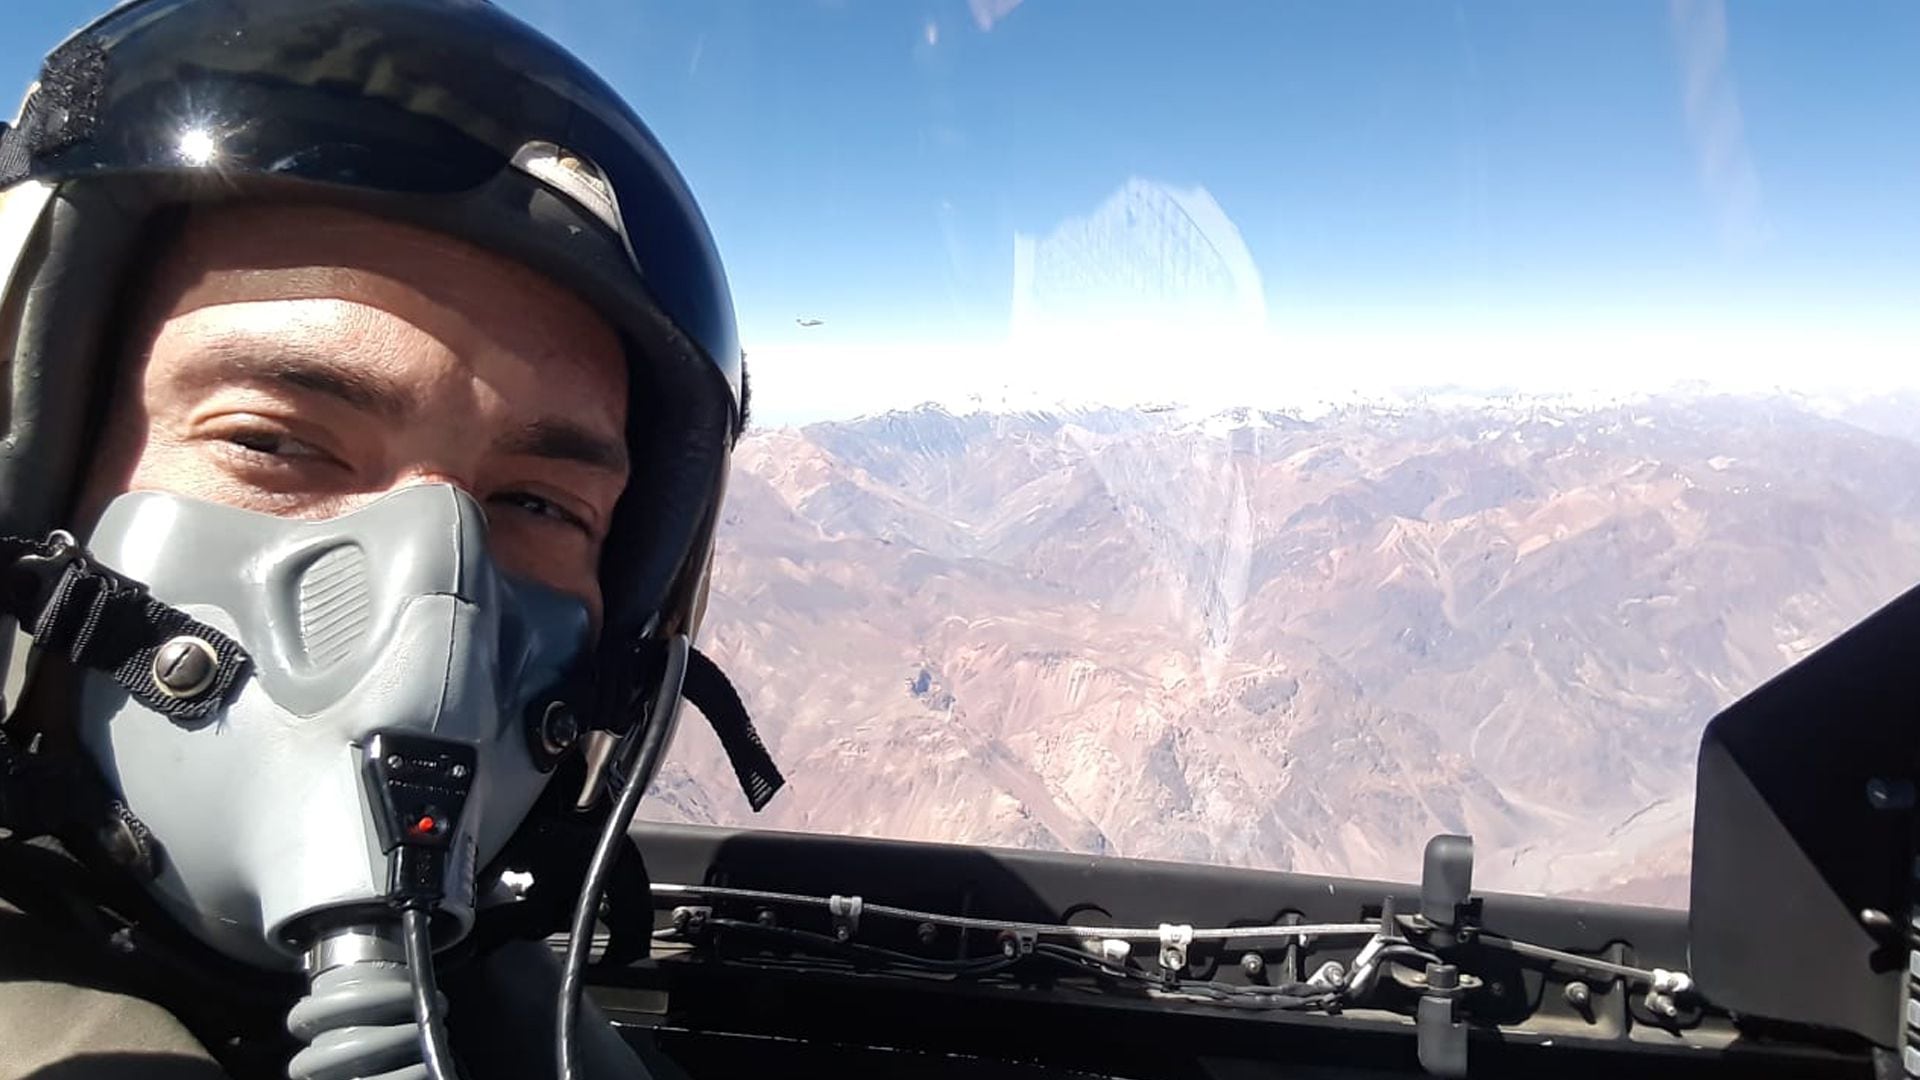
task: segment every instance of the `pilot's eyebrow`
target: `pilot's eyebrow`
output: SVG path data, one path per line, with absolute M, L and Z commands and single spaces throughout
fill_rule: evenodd
M 414 412 L 414 398 L 400 385 L 382 373 L 342 364 L 336 356 L 292 342 L 262 341 L 251 336 L 221 343 L 218 363 L 210 374 L 225 379 L 270 381 L 331 397 L 390 422 L 401 422 Z M 624 476 L 630 466 L 625 442 L 606 437 L 563 417 L 547 417 L 528 424 L 496 441 L 496 447 L 504 452 L 576 463 Z
M 501 438 L 495 447 L 505 452 L 571 462 L 613 473 L 625 474 L 630 466 L 624 442 L 607 437 L 566 419 L 551 417 L 535 421 Z
M 398 384 L 384 374 L 343 364 L 336 356 L 288 342 L 264 342 L 250 336 L 244 341 L 223 342 L 215 375 L 225 379 L 267 381 L 331 397 L 347 405 L 389 421 L 401 421 L 412 412 L 413 398 Z

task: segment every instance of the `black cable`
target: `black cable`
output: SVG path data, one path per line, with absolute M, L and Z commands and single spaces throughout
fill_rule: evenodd
M 1081 952 L 1069 947 L 1048 943 L 1035 943 L 1034 954 L 1045 957 L 1060 963 L 1082 968 L 1091 972 L 1131 981 L 1150 979 L 1145 973 L 1129 967 Z
M 707 927 L 782 939 L 840 960 L 836 954 L 872 959 L 902 970 L 888 974 L 931 974 L 949 977 L 980 977 L 1000 974 L 1029 959 L 1046 960 L 1095 975 L 1119 979 L 1158 996 L 1186 997 L 1232 1007 L 1255 1009 L 1303 1009 L 1328 1007 L 1338 999 L 1337 991 L 1298 982 L 1269 987 L 1246 986 L 1210 981 L 1184 981 L 1169 991 L 1156 975 L 1051 943 L 1036 943 L 1030 955 L 984 957 L 956 960 L 925 957 L 800 929 L 740 920 L 708 917 Z M 806 968 L 790 961 L 763 966 Z
M 414 1013 L 420 1029 L 423 1061 L 430 1080 L 460 1080 L 438 1005 L 438 992 L 433 969 L 431 938 L 431 912 L 425 909 L 408 907 L 402 914 L 404 945 L 411 984 Z
M 709 927 L 788 940 L 812 949 L 816 957 L 823 952 L 834 959 L 843 959 L 831 954 L 843 954 L 875 960 L 915 973 L 954 977 L 977 977 L 998 974 L 1018 965 L 1024 957 L 999 955 L 977 957 L 969 959 L 949 959 L 926 957 L 859 942 L 844 941 L 832 936 L 794 928 L 733 919 L 708 917 L 705 924 Z M 778 964 L 764 960 L 753 961 L 764 966 L 796 966 L 789 962 Z M 684 932 L 678 932 L 679 940 L 693 941 L 698 939 Z
M 575 1038 L 584 987 L 584 974 L 593 938 L 593 925 L 606 884 L 640 802 L 664 752 L 678 712 L 690 648 L 689 640 L 683 633 L 668 640 L 665 669 L 648 713 L 623 787 L 596 844 L 574 912 L 559 997 L 556 1048 L 559 1080 L 577 1080 Z
M 1332 1008 L 1339 1000 L 1339 995 L 1330 991 L 1315 990 L 1312 994 L 1281 993 L 1216 983 L 1183 983 L 1173 990 L 1150 989 L 1152 996 L 1194 999 L 1223 1007 L 1257 1010 L 1298 1011 Z
M 1293 1009 L 1324 1008 L 1339 997 L 1335 991 L 1302 983 L 1283 984 L 1271 987 L 1245 986 L 1208 980 L 1183 980 L 1172 989 L 1165 988 L 1158 977 L 1142 970 L 1123 966 L 1058 945 L 1041 944 L 1035 946 L 1035 954 L 1078 968 L 1136 984 L 1142 989 L 1159 996 L 1202 998 L 1210 1002 L 1233 1007 L 1269 1009 Z
M 996 956 L 954 960 L 923 957 L 861 942 L 841 941 L 835 937 L 790 927 L 774 926 L 734 919 L 708 918 L 708 925 L 729 930 L 787 938 L 828 951 L 841 951 L 935 973 L 962 975 L 992 974 L 1011 966 L 1014 961 L 1004 956 Z
M 870 967 L 862 967 L 850 960 L 809 953 L 785 956 L 765 955 L 726 958 L 726 963 L 761 971 L 777 971 L 816 975 L 824 973 L 873 975 L 878 974 L 891 978 L 946 985 L 963 980 L 980 980 L 1016 966 L 1017 961 L 1003 961 L 998 965 L 967 972 L 944 972 L 891 964 L 877 971 Z
M 1238 1007 L 1278 1009 L 1334 1008 L 1356 991 L 1351 981 L 1337 988 L 1299 982 L 1268 986 L 1249 986 L 1206 980 L 1181 980 L 1170 989 L 1160 976 L 1060 945 L 1036 942 L 1032 953 L 1090 973 L 1136 984 L 1155 996 L 1192 997 Z M 937 960 L 789 928 L 711 918 L 708 924 L 754 932 L 784 932 L 793 940 L 830 954 L 836 952 L 873 958 L 913 972 L 963 977 L 995 974 L 1025 959 Z M 1529 957 L 1657 986 L 1654 971 L 1483 933 L 1476 939 L 1483 944 Z M 885 917 L 908 918 L 966 929 L 1014 928 L 1032 932 L 1061 934 L 1081 928 L 958 917 L 869 904 L 863 910 Z M 830 898 L 726 887 L 655 884 L 655 895 L 698 896 L 818 906 L 828 905 Z M 1377 938 L 1371 954 L 1376 974 L 1380 964 L 1419 966 L 1445 962 L 1439 954 L 1398 936 Z M 1242 936 L 1264 936 L 1267 928 L 1232 928 Z M 1322 928 L 1289 926 L 1273 929 L 1297 934 Z M 1330 925 L 1323 930 L 1345 932 L 1368 928 Z M 1075 987 L 1098 994 L 1103 987 Z
M 1082 940 L 1115 938 L 1131 942 L 1159 940 L 1159 929 L 1051 924 L 956 915 L 864 902 L 864 915 L 971 931 L 1020 933 L 1043 937 L 1064 937 Z M 1296 939 L 1302 936 L 1325 937 L 1372 937 L 1381 935 L 1383 927 L 1378 921 L 1356 923 L 1290 924 L 1269 926 L 1197 927 L 1192 930 L 1192 941 L 1222 941 L 1279 938 Z M 832 897 L 720 886 L 662 882 L 651 885 L 654 896 L 724 899 L 785 904 L 823 909 L 831 907 Z
M 1409 944 L 1387 944 L 1380 949 L 1376 955 L 1380 959 L 1408 959 L 1424 964 L 1443 962 L 1442 958 L 1436 954 Z

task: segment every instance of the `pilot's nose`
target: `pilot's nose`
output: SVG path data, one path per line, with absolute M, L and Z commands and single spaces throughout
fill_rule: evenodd
M 476 492 L 473 484 L 456 472 L 438 467 L 419 466 L 407 469 L 395 476 L 391 484 L 384 491 L 377 493 L 382 495 L 416 486 L 429 485 L 444 485 L 452 487 L 469 496 L 481 507 L 484 521 L 485 509 L 484 503 Z
M 316 518 L 329 518 L 356 511 L 388 495 L 417 486 L 444 485 L 452 487 L 471 497 L 482 510 L 482 523 L 486 523 L 485 508 L 471 485 L 453 471 L 429 467 L 415 467 L 395 475 L 389 483 L 350 493 L 336 494 L 313 502 L 301 508 L 298 516 Z

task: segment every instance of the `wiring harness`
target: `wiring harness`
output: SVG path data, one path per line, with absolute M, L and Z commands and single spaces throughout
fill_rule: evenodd
M 1542 946 L 1487 932 L 1477 925 L 1478 902 L 1468 902 L 1470 843 L 1465 837 L 1439 837 L 1430 846 L 1419 911 L 1399 912 L 1388 896 L 1377 917 L 1355 922 L 1206 927 L 1171 922 L 1148 926 L 1091 926 L 963 916 L 870 902 L 858 895 L 815 895 L 714 885 L 654 883 L 655 907 L 671 907 L 671 926 L 654 931 L 655 939 L 711 952 L 728 962 L 799 971 L 841 970 L 908 978 L 1049 985 L 1096 994 L 1123 994 L 1236 1009 L 1338 1012 L 1354 1005 L 1405 1010 L 1411 997 L 1422 1063 L 1433 1075 L 1462 1076 L 1467 1071 L 1464 997 L 1484 984 L 1464 965 L 1487 949 L 1503 951 L 1568 976 L 1567 1002 L 1581 1009 L 1589 988 L 1572 975 L 1618 983 L 1642 994 L 1640 1004 L 1654 1022 L 1676 1024 L 1703 1008 L 1688 974 Z M 1308 973 L 1301 964 L 1307 945 L 1345 940 L 1356 944 L 1347 961 L 1325 960 Z M 1193 948 L 1202 944 L 1241 945 L 1238 978 L 1226 979 L 1215 965 L 1231 953 L 1196 957 Z M 1267 959 L 1275 948 L 1283 951 L 1278 964 Z M 1385 992 L 1384 981 L 1399 990 L 1398 999 Z

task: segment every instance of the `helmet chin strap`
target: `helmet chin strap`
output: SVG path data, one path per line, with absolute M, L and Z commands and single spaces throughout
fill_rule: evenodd
M 232 638 L 149 596 L 145 587 L 95 562 L 67 533 L 58 530 L 42 541 L 0 536 L 0 616 L 14 620 L 39 650 L 108 675 L 133 698 L 180 724 L 204 720 L 227 698 L 246 671 L 250 658 Z M 143 883 L 157 876 L 161 855 L 148 829 L 84 761 L 30 755 L 0 728 L 0 824 L 25 836 L 81 837 L 117 866 Z
M 250 657 L 231 637 L 150 596 L 145 586 L 96 562 L 67 532 L 57 530 L 42 541 L 0 536 L 0 614 L 15 619 L 39 649 L 60 653 L 77 666 L 104 672 L 139 703 L 181 724 L 203 721 L 222 705 L 246 671 Z
M 712 659 L 689 645 L 682 694 L 707 719 L 753 812 L 762 811 L 786 781 L 753 723 L 739 693 L 722 670 Z M 645 783 L 652 779 L 652 766 L 637 774 L 628 771 L 634 767 L 633 745 L 644 732 L 636 722 L 622 736 L 606 730 L 593 730 L 582 740 L 588 769 L 574 808 L 584 811 L 592 808 L 607 789 L 621 790 L 635 774 Z

